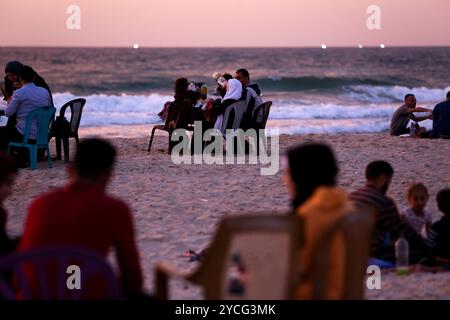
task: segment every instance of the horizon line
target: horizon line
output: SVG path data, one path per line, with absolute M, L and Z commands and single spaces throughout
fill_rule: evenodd
M 138 48 L 133 48 L 134 45 L 126 46 L 95 46 L 85 45 L 81 46 L 65 45 L 54 46 L 40 45 L 0 45 L 0 48 L 61 48 L 65 49 L 76 48 L 100 48 L 123 49 L 131 49 L 135 50 L 144 49 L 319 49 L 324 50 L 321 45 L 315 46 L 141 46 L 140 44 Z M 361 49 L 367 48 L 371 49 L 374 48 L 381 49 L 380 46 L 383 45 L 386 47 L 382 49 L 393 48 L 450 48 L 450 45 L 388 45 L 384 43 L 380 43 L 380 45 L 368 45 L 366 46 L 362 44 L 363 48 L 359 48 L 359 44 L 352 46 L 344 45 L 340 46 L 326 45 L 326 49 L 352 49 L 350 48 Z

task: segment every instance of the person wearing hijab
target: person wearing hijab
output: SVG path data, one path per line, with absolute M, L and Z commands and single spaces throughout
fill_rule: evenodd
M 287 155 L 288 162 L 284 177 L 285 182 L 291 195 L 294 212 L 305 220 L 305 244 L 299 253 L 299 265 L 301 269 L 301 279 L 296 292 L 296 298 L 301 299 L 312 299 L 314 285 L 313 264 L 314 249 L 323 233 L 340 218 L 353 210 L 353 206 L 349 200 L 346 191 L 336 186 L 336 179 L 339 169 L 332 149 L 326 145 L 315 143 L 307 143 L 289 149 Z M 327 299 L 339 299 L 342 293 L 345 268 L 345 250 L 342 235 L 339 234 L 332 239 L 331 244 L 329 261 L 330 265 L 327 277 L 327 285 L 325 293 Z
M 221 129 L 223 121 L 223 115 L 228 107 L 236 102 L 241 99 L 243 89 L 240 81 L 235 79 L 228 79 L 226 85 L 226 92 L 220 104 L 215 108 L 215 112 L 218 116 L 214 126 L 215 129 Z

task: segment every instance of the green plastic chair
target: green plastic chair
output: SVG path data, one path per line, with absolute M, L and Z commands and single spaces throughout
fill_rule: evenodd
M 49 168 L 51 168 L 52 164 L 49 146 L 48 142 L 49 138 L 49 130 L 50 124 L 54 117 L 56 110 L 53 106 L 44 106 L 46 107 L 41 107 L 33 111 L 28 115 L 23 136 L 23 142 L 9 142 L 7 153 L 10 154 L 11 147 L 24 148 L 28 149 L 30 157 L 31 170 L 37 169 L 37 149 L 46 149 Z M 35 118 L 37 125 L 37 131 L 36 144 L 29 144 L 31 126 L 32 122 Z

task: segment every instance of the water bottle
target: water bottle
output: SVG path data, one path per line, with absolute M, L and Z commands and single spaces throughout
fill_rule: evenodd
M 404 237 L 402 234 L 398 240 L 397 240 L 395 244 L 396 266 L 396 274 L 400 276 L 407 275 L 409 274 L 409 246 L 408 242 Z
M 417 123 L 413 122 L 411 125 L 410 130 L 410 134 L 413 138 L 416 137 L 417 133 Z
M 207 87 L 204 83 L 201 87 L 200 92 L 200 96 L 201 94 L 202 99 L 206 99 L 207 97 L 208 88 Z
M 230 295 L 241 296 L 245 294 L 245 267 L 241 257 L 238 253 L 234 253 L 231 258 L 231 264 L 228 271 L 228 291 Z

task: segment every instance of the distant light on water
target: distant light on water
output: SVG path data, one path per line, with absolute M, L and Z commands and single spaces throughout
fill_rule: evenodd
M 323 49 L 327 49 L 327 46 L 324 44 L 322 44 L 321 47 Z
M 363 47 L 362 43 L 361 45 L 360 43 L 358 46 L 359 49 L 362 49 Z
M 383 49 L 386 47 L 384 44 L 380 44 L 380 48 Z
M 133 47 L 134 49 L 138 49 L 139 48 L 139 44 L 134 44 Z

